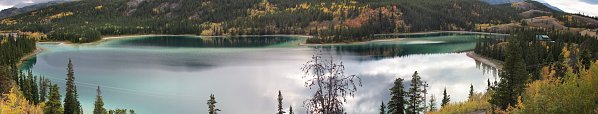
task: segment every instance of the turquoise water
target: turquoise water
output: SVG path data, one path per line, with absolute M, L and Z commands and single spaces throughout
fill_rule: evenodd
M 304 81 L 301 77 L 300 67 L 313 55 L 319 52 L 325 56 L 332 56 L 346 64 L 347 73 L 359 75 L 363 80 L 363 87 L 359 88 L 354 98 L 349 98 L 345 107 L 348 113 L 362 114 L 377 113 L 381 100 L 388 101 L 390 96 L 388 90 L 395 78 L 400 77 L 409 80 L 413 72 L 417 70 L 430 85 L 430 92 L 440 99 L 442 91 L 445 86 L 453 101 L 464 101 L 467 97 L 470 83 L 474 85 L 476 92 L 486 91 L 486 79 L 493 81 L 496 77 L 485 72 L 484 67 L 462 53 L 475 48 L 475 43 L 482 35 L 462 35 L 448 34 L 439 36 L 426 36 L 389 41 L 377 41 L 358 44 L 350 44 L 327 46 L 300 46 L 306 39 L 289 36 L 243 37 L 226 38 L 218 37 L 170 36 L 145 36 L 132 38 L 112 39 L 101 43 L 72 45 L 55 43 L 39 43 L 38 46 L 46 49 L 24 65 L 36 74 L 43 75 L 60 85 L 63 90 L 66 76 L 66 65 L 69 58 L 73 60 L 80 101 L 87 113 L 92 113 L 96 86 L 101 86 L 105 107 L 109 109 L 120 108 L 133 109 L 142 114 L 170 114 L 207 113 L 206 101 L 210 94 L 215 94 L 218 108 L 229 114 L 255 114 L 274 113 L 277 105 L 276 99 L 278 90 L 282 91 L 284 98 L 284 107 L 292 105 L 296 112 L 303 113 L 302 103 L 310 94 L 309 89 L 304 86 Z

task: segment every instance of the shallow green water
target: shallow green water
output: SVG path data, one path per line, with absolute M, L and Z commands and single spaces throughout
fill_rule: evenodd
M 358 89 L 355 98 L 350 98 L 345 107 L 349 114 L 378 113 L 379 101 L 389 99 L 389 90 L 394 79 L 399 77 L 409 80 L 412 73 L 417 70 L 430 85 L 430 93 L 441 97 L 442 88 L 446 87 L 453 101 L 462 101 L 466 99 L 471 83 L 480 92 L 486 90 L 486 79 L 495 80 L 494 76 L 485 73 L 485 68 L 461 52 L 473 49 L 481 35 L 457 35 L 449 34 L 438 36 L 425 36 L 394 41 L 379 41 L 362 44 L 352 44 L 328 46 L 299 46 L 306 39 L 288 36 L 247 37 L 227 38 L 206 38 L 190 36 L 169 36 L 141 37 L 122 39 L 114 39 L 98 44 L 69 45 L 52 43 L 41 43 L 37 45 L 46 48 L 44 52 L 31 59 L 24 67 L 29 68 L 35 73 L 48 77 L 63 88 L 68 58 L 73 59 L 79 96 L 86 113 L 90 113 L 93 109 L 96 86 L 101 85 L 105 106 L 110 109 L 117 108 L 133 109 L 142 114 L 168 114 L 207 113 L 206 101 L 211 93 L 215 94 L 221 113 L 240 114 L 256 114 L 273 113 L 276 109 L 276 97 L 278 89 L 283 92 L 285 107 L 292 105 L 296 112 L 303 112 L 302 103 L 310 94 L 309 89 L 304 86 L 300 68 L 319 48 L 324 56 L 333 56 L 347 65 L 347 73 L 360 75 L 364 86 Z

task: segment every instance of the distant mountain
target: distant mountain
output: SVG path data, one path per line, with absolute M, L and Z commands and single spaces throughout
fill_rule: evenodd
M 50 1 L 50 2 L 35 4 L 27 6 L 25 6 L 21 8 L 12 7 L 12 8 L 5 9 L 1 11 L 0 12 L 0 19 L 16 15 L 32 11 L 42 8 L 46 8 L 46 7 L 58 4 L 64 3 L 67 1 Z
M 434 30 L 466 30 L 473 29 L 475 23 L 507 23 L 516 18 L 518 11 L 510 6 L 492 6 L 478 0 L 398 0 L 394 1 L 380 0 L 359 0 L 352 2 L 321 0 L 282 1 L 276 0 L 174 0 L 80 0 L 43 8 L 31 13 L 25 13 L 11 17 L 7 22 L 18 22 L 16 23 L 3 23 L 8 26 L 0 26 L 0 29 L 17 29 L 25 31 L 38 31 L 46 33 L 51 32 L 85 30 L 100 31 L 103 35 L 126 34 L 142 34 L 146 33 L 165 34 L 194 34 L 217 35 L 225 34 L 240 35 L 271 34 L 311 34 L 316 31 L 329 32 L 339 32 L 342 30 L 326 30 L 330 29 L 363 29 L 364 33 L 358 33 L 362 36 L 367 36 L 368 32 L 375 33 L 393 32 L 397 31 L 406 32 L 412 32 Z M 388 21 L 387 26 L 391 23 L 393 27 L 377 27 L 386 29 L 374 30 L 370 24 L 377 24 L 384 21 Z
M 489 4 L 495 5 L 499 4 L 503 4 L 515 2 L 523 2 L 527 0 L 480 0 L 483 1 Z
M 520 13 L 530 10 L 540 10 L 549 12 L 562 21 L 568 21 L 563 18 L 566 13 L 561 13 L 553 10 L 536 1 L 526 1 L 515 6 L 510 4 L 491 5 L 487 3 L 507 3 L 525 0 L 366 0 L 356 0 L 352 2 L 325 0 L 184 0 L 79 0 L 71 2 L 58 4 L 9 17 L 4 19 L 0 19 L 0 30 L 15 30 L 47 33 L 49 40 L 69 40 L 73 42 L 87 42 L 99 39 L 103 35 L 152 34 L 194 34 L 210 36 L 221 35 L 251 35 L 290 34 L 311 35 L 324 39 L 315 42 L 345 42 L 369 40 L 373 34 L 446 30 L 474 31 L 484 25 L 512 24 L 523 19 Z

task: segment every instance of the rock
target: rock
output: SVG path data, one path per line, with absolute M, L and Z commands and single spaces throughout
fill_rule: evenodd
M 125 12 L 125 16 L 131 16 L 136 11 L 138 6 L 146 0 L 129 0 L 131 1 L 127 2 L 127 10 Z

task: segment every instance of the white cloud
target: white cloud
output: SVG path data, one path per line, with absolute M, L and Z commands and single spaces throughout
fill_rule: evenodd
M 2 10 L 13 7 L 15 5 L 4 5 L 0 4 L 0 10 Z
M 36 3 L 34 1 L 30 0 L 26 1 L 23 1 L 23 3 L 29 4 Z
M 573 13 L 583 13 L 587 15 L 594 16 L 598 16 L 598 12 L 597 7 L 598 9 L 598 4 L 590 4 L 593 2 L 589 2 L 580 0 L 542 0 L 549 4 L 554 6 L 566 12 Z
M 55 0 L 0 0 L 0 10 L 3 10 L 12 7 L 22 7 L 32 5 L 38 3 L 43 3 L 51 1 L 57 1 Z

